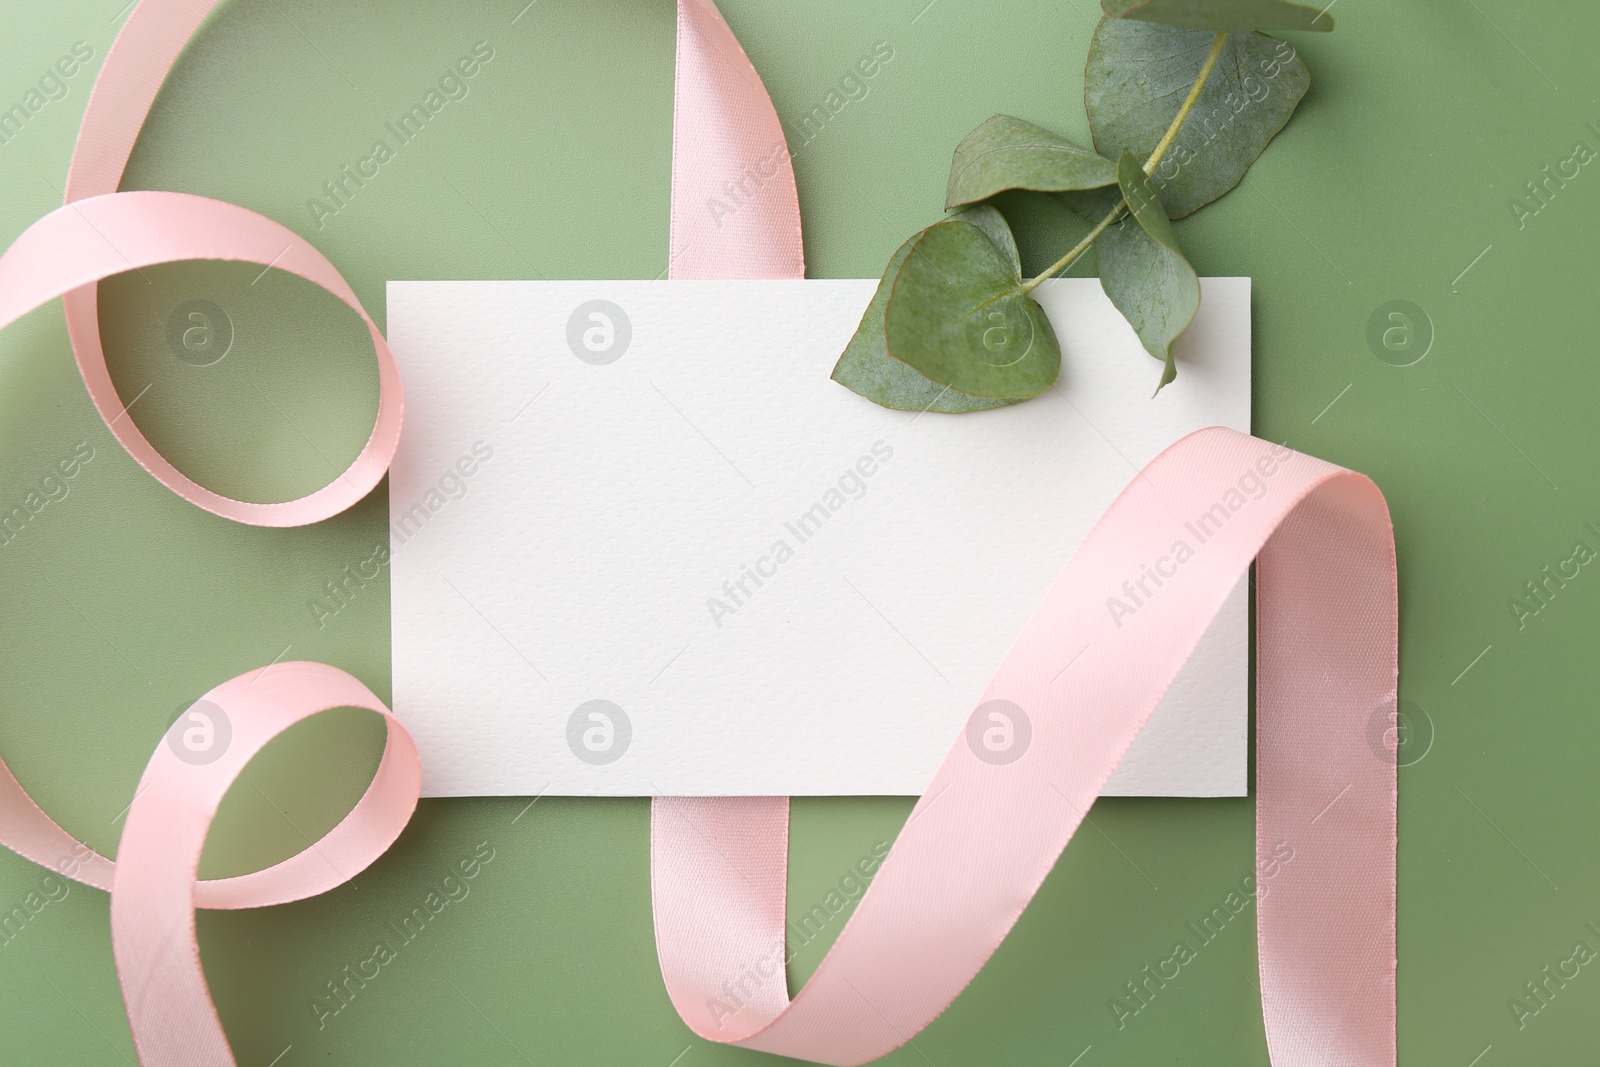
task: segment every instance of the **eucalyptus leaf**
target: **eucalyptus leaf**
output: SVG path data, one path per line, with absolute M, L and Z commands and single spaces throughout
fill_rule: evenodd
M 892 257 L 858 327 L 832 373 L 832 379 L 881 406 L 902 410 L 964 413 L 1001 407 L 1020 402 L 1013 398 L 998 399 L 972 397 L 931 381 L 905 362 L 888 357 L 884 341 L 884 315 L 890 293 L 901 266 L 921 232 L 902 244 Z M 1014 237 L 1000 212 L 986 205 L 975 206 L 954 216 L 980 228 L 1011 262 L 1019 263 Z
M 1182 253 L 1153 182 L 1131 153 L 1124 152 L 1118 163 L 1119 183 L 1131 213 L 1105 230 L 1096 240 L 1096 251 L 1103 290 L 1134 329 L 1148 353 L 1165 363 L 1156 391 L 1173 381 L 1177 373 L 1172 344 L 1191 322 L 1199 306 L 1200 293 L 1197 275 Z
M 1128 210 L 1149 236 L 1174 252 L 1181 254 L 1181 250 L 1159 194 L 1152 180 L 1131 153 L 1124 151 L 1117 164 L 1117 181 Z
M 950 215 L 950 219 L 968 222 L 977 227 L 985 233 L 1010 264 L 1017 277 L 1021 277 L 1021 262 L 1019 249 L 1012 230 L 1004 216 L 994 206 L 978 204 L 967 207 Z
M 1309 85 L 1309 73 L 1288 43 L 1257 33 L 1233 33 L 1228 36 L 1214 68 L 1192 110 L 1152 174 L 1170 219 L 1183 217 L 1232 189 L 1292 114 Z M 1101 155 L 1117 156 L 1126 148 L 1143 160 L 1154 150 L 1180 109 L 1216 37 L 1211 31 L 1175 27 L 1131 19 L 1103 19 L 1093 34 L 1085 76 L 1085 101 L 1095 145 Z
M 947 190 L 946 208 L 979 202 L 1007 189 L 1058 191 L 1094 188 L 1116 183 L 1116 165 L 1094 152 L 1048 130 L 1012 116 L 996 114 L 972 131 L 955 149 Z
M 885 311 L 884 331 L 888 356 L 908 364 L 935 383 L 975 397 L 1023 399 L 1037 395 L 1054 384 L 1060 368 L 1060 347 L 1044 310 L 1023 291 L 1019 264 L 975 224 L 958 218 L 938 223 L 916 236 L 899 269 Z
M 1102 8 L 1107 17 L 1138 19 L 1175 26 L 1223 31 L 1289 30 L 1332 31 L 1333 20 L 1326 7 L 1317 7 L 1281 0 L 1102 0 Z

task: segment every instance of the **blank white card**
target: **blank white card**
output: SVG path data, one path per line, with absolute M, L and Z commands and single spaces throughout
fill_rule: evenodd
M 885 410 L 828 377 L 875 289 L 873 280 L 731 281 L 390 282 L 388 333 L 405 381 L 405 431 L 390 479 L 394 708 L 421 746 L 425 795 L 914 795 L 922 791 L 1037 602 L 1098 517 L 1141 466 L 1182 435 L 1211 424 L 1250 430 L 1250 280 L 1204 279 L 1201 311 L 1179 343 L 1179 379 L 1152 399 L 1159 370 L 1093 279 L 1050 281 L 1037 290 L 1065 353 L 1058 388 L 1011 408 L 958 416 Z M 1216 796 L 1246 793 L 1247 611 L 1243 582 L 1109 783 L 1107 795 Z

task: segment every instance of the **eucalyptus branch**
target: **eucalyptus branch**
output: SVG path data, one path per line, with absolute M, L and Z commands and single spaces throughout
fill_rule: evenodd
M 1143 166 L 1144 173 L 1151 174 L 1170 147 L 1178 131 L 1191 112 L 1216 64 L 1228 35 L 1226 32 L 1218 32 L 1193 84 L 1170 125 Z M 1121 217 L 1128 205 L 1125 196 L 1094 228 L 1086 237 L 1042 273 L 1022 285 L 1022 291 L 1027 294 L 1048 279 L 1069 267 L 1094 241 L 1107 228 Z
M 973 129 L 955 148 L 945 192 L 946 210 L 961 209 L 915 234 L 890 259 L 867 310 L 834 368 L 833 380 L 881 406 L 910 411 L 975 412 L 1039 396 L 1058 381 L 1064 356 L 1038 295 L 1044 282 L 1065 272 L 1092 247 L 1107 253 L 1088 267 L 1147 353 L 1163 363 L 1162 386 L 1175 377 L 1174 345 L 1193 320 L 1202 300 L 1198 275 L 1183 253 L 1170 224 L 1228 193 L 1288 120 L 1309 87 L 1309 74 L 1290 45 L 1246 28 L 1248 12 L 1267 28 L 1312 28 L 1320 10 L 1287 0 L 1104 0 L 1108 13 L 1095 27 L 1084 70 L 1084 105 L 1093 139 L 1114 157 L 1012 115 L 995 114 Z M 1086 219 L 1066 254 L 1034 278 L 1021 273 L 1015 232 L 991 200 L 1013 189 L 1060 196 Z M 1031 339 L 1025 352 L 1005 348 L 1014 337 Z

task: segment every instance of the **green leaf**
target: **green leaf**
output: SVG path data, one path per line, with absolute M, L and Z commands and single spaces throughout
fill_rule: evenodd
M 1021 267 L 1020 252 L 1011 228 L 999 210 L 989 205 L 972 205 L 952 214 L 949 219 L 968 222 L 982 230 L 1010 264 L 1013 272 L 1020 278 Z
M 935 383 L 977 397 L 1022 399 L 1037 395 L 1054 384 L 1060 368 L 1060 348 L 1047 316 L 1022 288 L 1019 262 L 1000 248 L 981 226 L 959 218 L 935 224 L 915 237 L 895 279 L 885 312 L 884 335 L 889 356 L 908 364 Z
M 1153 182 L 1132 154 L 1124 151 L 1118 163 L 1119 184 L 1132 213 L 1106 229 L 1096 240 L 1096 250 L 1103 290 L 1135 330 L 1147 352 L 1166 363 L 1156 391 L 1170 383 L 1177 376 L 1172 344 L 1192 320 L 1199 306 L 1200 294 L 1197 275 L 1182 253 Z
M 1125 151 L 1119 159 L 1117 166 L 1117 181 L 1129 211 L 1149 236 L 1174 252 L 1182 253 L 1154 182 L 1130 153 Z
M 1288 43 L 1256 33 L 1229 34 L 1207 84 L 1153 174 L 1170 219 L 1183 217 L 1232 189 L 1291 115 L 1309 85 L 1309 73 Z M 1134 20 L 1103 19 L 1093 34 L 1085 76 L 1085 101 L 1096 148 L 1109 158 L 1129 149 L 1142 161 L 1150 155 L 1179 111 L 1216 36 L 1209 31 L 1178 28 Z
M 1116 165 L 1094 152 L 1048 130 L 1011 116 L 996 114 L 972 131 L 955 149 L 947 190 L 947 209 L 981 201 L 1007 189 L 1058 191 L 1093 188 L 1113 184 L 1116 180 Z
M 892 257 L 858 327 L 832 373 L 833 379 L 860 395 L 884 407 L 903 410 L 961 413 L 1007 406 L 1020 400 L 972 397 L 933 382 L 906 363 L 888 357 L 884 341 L 884 313 L 894 281 L 920 233 L 905 242 Z M 1020 262 L 1011 230 L 997 210 L 982 204 L 953 216 L 979 227 L 1013 264 Z
M 1326 13 L 1331 4 L 1324 7 L 1309 6 L 1284 0 L 1102 0 L 1102 9 L 1109 18 L 1130 18 L 1175 26 L 1220 31 L 1287 30 L 1330 31 L 1334 28 L 1332 16 Z

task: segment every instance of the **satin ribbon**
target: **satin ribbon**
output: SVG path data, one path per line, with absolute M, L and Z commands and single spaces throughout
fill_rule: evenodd
M 1058 577 L 993 678 L 974 712 L 983 725 L 989 708 L 1032 727 L 1026 750 L 1014 763 L 994 763 L 966 734 L 956 739 L 848 923 L 806 986 L 789 1003 L 783 981 L 750 981 L 750 967 L 783 951 L 787 799 L 659 798 L 652 811 L 652 876 L 658 946 L 669 993 L 683 1019 L 702 1037 L 831 1064 L 863 1064 L 910 1040 L 958 995 L 1004 939 L 1231 590 L 1257 555 L 1257 847 L 1263 859 L 1284 848 L 1292 858 L 1261 884 L 1258 910 L 1261 987 L 1269 1048 L 1278 1067 L 1394 1064 L 1395 765 L 1393 753 L 1368 741 L 1372 722 L 1390 723 L 1396 695 L 1395 563 L 1391 527 L 1382 495 L 1366 477 L 1219 426 L 1187 436 L 1146 467 L 1109 509 Z
M 1396 693 L 1395 559 L 1386 506 L 1367 478 L 1226 429 L 1210 429 L 1181 440 L 1141 473 L 1097 525 L 1046 596 L 975 709 L 1025 717 L 1031 737 L 1021 759 L 1000 763 L 958 737 L 831 952 L 791 1004 L 782 977 L 788 809 L 787 798 L 657 798 L 652 805 L 651 865 L 658 948 L 667 989 L 681 1016 L 701 1037 L 832 1064 L 861 1064 L 907 1042 L 958 994 L 1009 931 L 1231 588 L 1257 556 L 1258 848 L 1293 851 L 1258 901 L 1261 982 L 1268 1046 L 1278 1067 L 1394 1064 L 1395 766 L 1392 753 L 1369 743 L 1373 723 L 1392 723 Z M 197 506 L 242 523 L 282 527 L 321 521 L 360 500 L 383 476 L 399 439 L 401 381 L 386 342 L 336 269 L 304 239 L 269 219 L 226 202 L 171 192 L 116 192 L 133 143 L 165 74 L 216 0 L 143 0 L 130 15 L 99 74 L 79 133 L 62 207 L 30 227 L 0 259 L 0 327 L 61 296 L 77 362 L 92 400 L 118 442 L 160 482 Z M 323 893 L 363 870 L 397 839 L 420 795 L 420 766 L 410 734 L 360 681 L 328 665 L 284 662 L 226 681 L 193 708 L 232 736 L 210 762 L 185 757 L 182 716 L 153 754 L 130 807 L 115 864 L 81 845 L 43 813 L 0 762 L 0 844 L 112 895 L 112 946 L 133 1036 L 144 1065 L 230 1065 L 235 1063 L 208 992 L 195 939 L 194 909 L 258 907 Z M 98 337 L 96 283 L 123 270 L 186 259 L 241 260 L 288 270 L 338 295 L 369 325 L 381 390 L 373 433 L 349 469 L 320 490 L 297 500 L 263 505 L 217 495 L 182 475 L 124 416 Z M 795 182 L 780 124 L 755 70 L 710 0 L 679 0 L 670 256 L 672 278 L 804 276 Z M 199 853 L 222 795 L 268 740 L 310 715 L 335 707 L 363 707 L 384 717 L 388 738 L 377 773 L 353 811 L 315 845 L 269 869 L 232 879 L 198 880 Z

